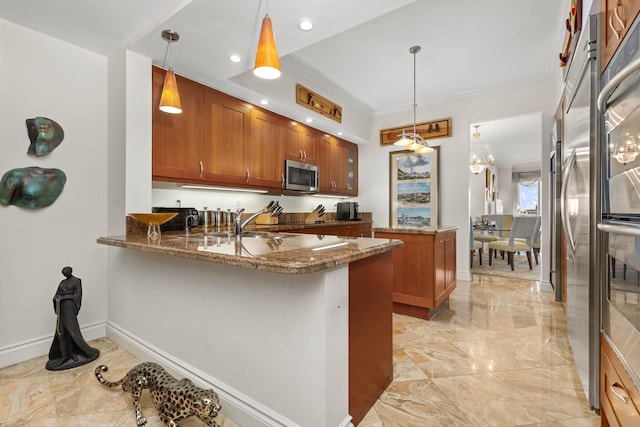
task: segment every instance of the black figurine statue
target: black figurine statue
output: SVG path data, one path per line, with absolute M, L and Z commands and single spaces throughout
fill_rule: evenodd
M 49 353 L 49 360 L 46 365 L 46 370 L 63 370 L 83 365 L 97 359 L 99 355 L 99 350 L 89 346 L 82 336 L 77 318 L 81 306 L 82 294 L 82 285 L 80 279 L 72 275 L 72 268 L 67 266 L 62 269 L 62 274 L 66 277 L 60 283 L 56 293 L 53 298 L 54 310 L 57 315 L 55 335 Z

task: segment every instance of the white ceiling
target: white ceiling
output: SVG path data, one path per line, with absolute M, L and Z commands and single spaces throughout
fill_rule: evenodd
M 373 116 L 411 108 L 413 93 L 413 58 L 409 51 L 410 46 L 419 45 L 423 48 L 416 56 L 417 105 L 425 105 L 529 84 L 555 80 L 558 72 L 558 56 L 564 37 L 562 24 L 569 0 L 326 0 L 320 1 L 270 0 L 268 7 L 284 72 L 286 64 L 302 64 L 310 79 L 320 77 L 366 113 Z M 125 47 L 151 58 L 155 64 L 162 65 L 166 44 L 160 37 L 161 30 L 170 28 L 180 33 L 180 41 L 173 45 L 173 66 L 177 73 L 216 87 L 225 84 L 242 84 L 255 91 L 264 83 L 249 79 L 233 79 L 251 69 L 261 21 L 268 5 L 262 0 L 1 0 L 0 17 L 106 56 Z M 301 18 L 311 18 L 317 27 L 311 32 L 305 34 L 295 27 Z M 244 59 L 239 63 L 232 63 L 227 59 L 234 52 Z M 501 142 L 493 137 L 492 146 L 500 147 Z M 528 131 L 520 126 L 517 130 L 520 135 Z M 490 127 L 484 127 L 485 133 L 489 139 Z

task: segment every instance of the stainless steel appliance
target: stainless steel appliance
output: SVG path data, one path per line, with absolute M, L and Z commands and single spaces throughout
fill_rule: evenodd
M 177 216 L 165 223 L 161 225 L 161 231 L 180 230 L 184 230 L 188 227 L 189 229 L 199 225 L 199 213 L 197 209 L 193 208 L 171 207 L 153 207 L 151 211 L 155 213 L 174 212 L 178 212 Z
M 567 330 L 577 370 L 590 404 L 595 409 L 599 409 L 599 336 L 600 320 L 599 264 L 596 260 L 598 253 L 596 222 L 600 214 L 600 162 L 598 154 L 601 127 L 596 104 L 599 87 L 599 15 L 591 15 L 583 26 L 567 76 L 565 89 L 562 145 L 564 161 L 560 203 L 562 223 L 566 242 L 566 286 Z
M 315 193 L 319 191 L 319 171 L 317 165 L 290 160 L 285 160 L 284 188 L 285 192 L 310 193 Z
M 603 259 L 604 269 L 602 276 L 603 287 L 602 310 L 602 332 L 620 358 L 626 370 L 640 389 L 640 360 L 640 266 L 640 158 L 638 149 L 640 145 L 640 48 L 640 24 L 636 20 L 602 76 L 603 88 L 598 100 L 599 108 L 604 115 L 604 127 L 606 142 L 603 146 L 604 158 L 604 177 L 602 222 L 597 226 L 603 233 L 602 243 L 606 255 Z
M 336 216 L 337 220 L 358 220 L 358 202 L 338 202 L 337 205 L 337 209 Z
M 562 150 L 562 146 L 560 138 L 561 132 L 561 120 L 557 119 L 553 125 L 550 141 L 550 185 L 549 198 L 550 204 L 549 208 L 550 216 L 549 227 L 551 240 L 549 257 L 550 263 L 550 281 L 554 290 L 555 300 L 562 301 L 563 295 L 562 270 L 564 253 L 563 249 L 562 232 L 562 224 L 560 207 L 561 203 L 560 200 L 562 184 L 562 163 L 563 159 Z

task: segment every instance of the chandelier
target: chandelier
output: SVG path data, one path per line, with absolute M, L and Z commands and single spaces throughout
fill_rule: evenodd
M 485 170 L 485 169 L 494 164 L 494 159 L 490 151 L 488 144 L 483 144 L 480 139 L 480 134 L 478 131 L 479 125 L 474 125 L 475 131 L 473 134 L 473 138 L 471 142 L 470 157 L 470 161 L 469 163 L 471 172 L 477 175 Z
M 429 153 L 434 151 L 434 148 L 430 147 L 424 138 L 417 132 L 416 115 L 416 110 L 417 106 L 416 99 L 416 54 L 421 50 L 421 46 L 413 46 L 408 50 L 413 56 L 413 102 L 412 106 L 413 112 L 413 132 L 407 132 L 403 129 L 400 139 L 394 143 L 394 145 L 406 147 L 415 152 L 424 154 Z
M 620 163 L 624 165 L 634 161 L 640 152 L 638 151 L 640 147 L 633 136 L 628 133 L 627 132 L 625 140 L 615 144 L 610 145 L 610 156 Z

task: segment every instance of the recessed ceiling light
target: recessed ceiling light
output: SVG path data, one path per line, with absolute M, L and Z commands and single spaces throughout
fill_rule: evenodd
M 268 105 L 269 103 L 270 102 L 266 99 L 261 99 L 260 102 L 261 105 Z
M 313 30 L 314 26 L 312 21 L 309 19 L 305 18 L 305 19 L 300 20 L 297 25 L 298 28 L 302 31 L 308 32 L 309 31 Z
M 337 134 L 338 136 L 342 136 L 343 134 L 343 132 L 342 131 L 338 131 Z
M 307 123 L 312 123 L 313 121 L 313 119 L 312 118 L 308 118 L 304 121 Z
M 237 63 L 241 62 L 241 59 L 239 55 L 235 54 L 234 54 L 229 57 L 229 60 L 235 63 Z

